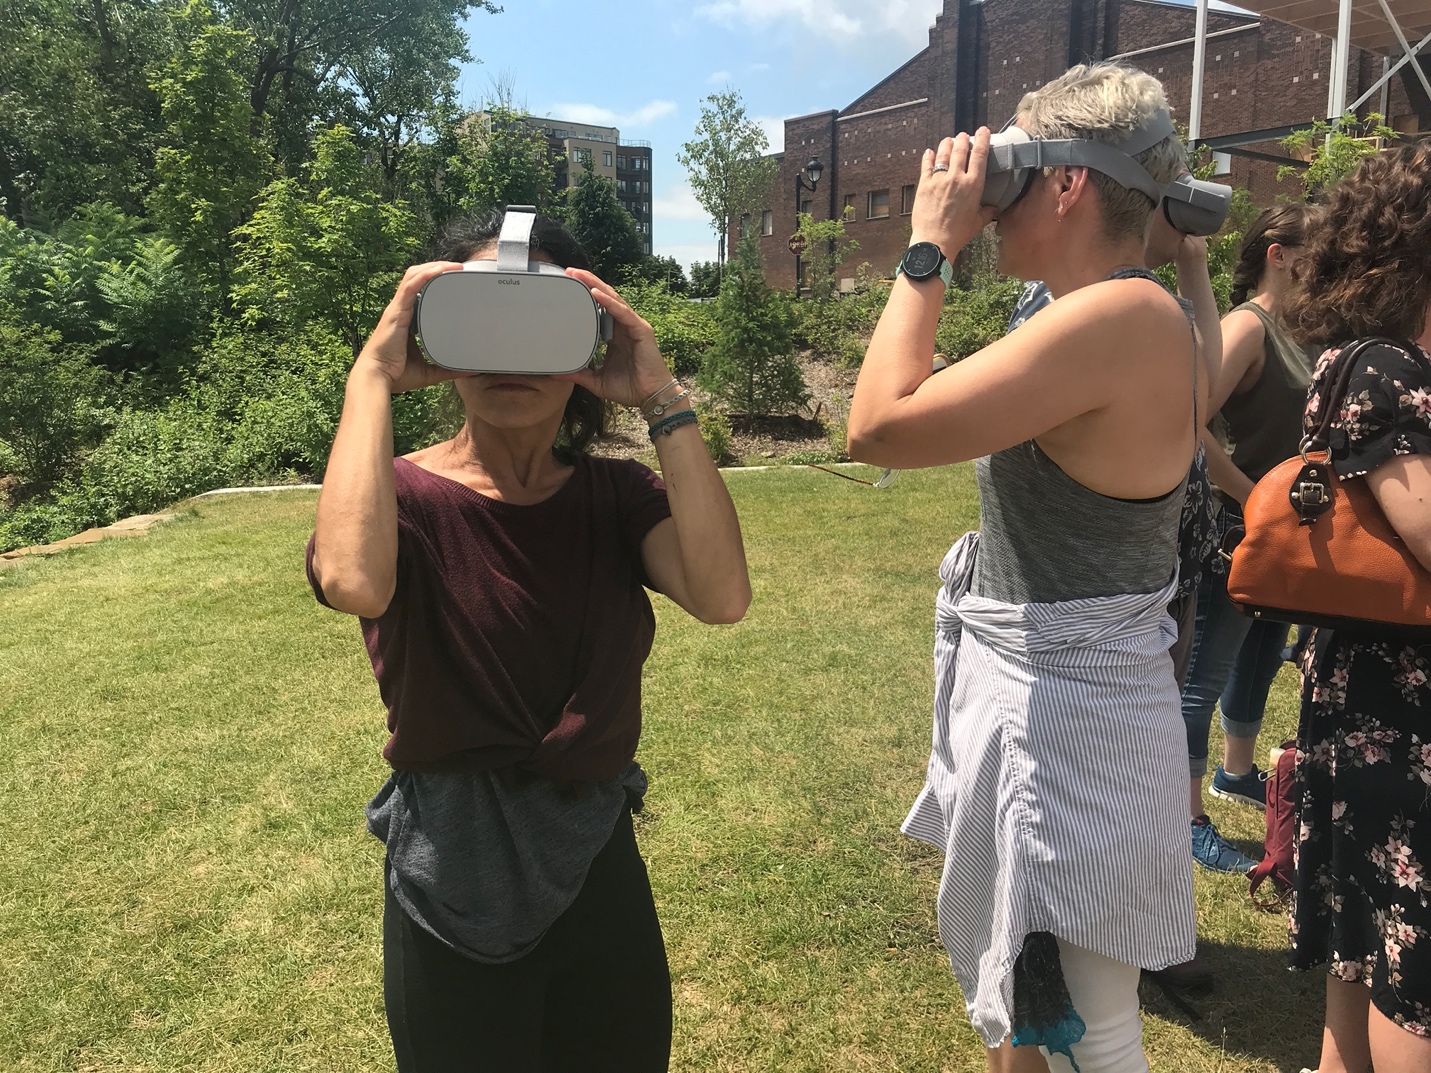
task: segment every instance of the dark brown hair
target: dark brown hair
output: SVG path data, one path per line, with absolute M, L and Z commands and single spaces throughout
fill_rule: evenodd
M 1231 301 L 1233 305 L 1241 305 L 1251 294 L 1260 289 L 1266 266 L 1267 253 L 1273 244 L 1289 247 L 1302 246 L 1306 241 L 1316 210 L 1311 206 L 1304 204 L 1289 204 L 1268 209 L 1261 213 L 1243 234 L 1232 275 Z
M 1377 335 L 1414 341 L 1425 328 L 1427 304 L 1431 299 L 1431 145 L 1421 143 L 1371 155 L 1329 193 L 1327 205 L 1291 272 L 1293 284 L 1283 310 L 1283 318 L 1297 342 L 1327 346 Z
M 594 442 L 608 435 L 609 405 L 582 386 L 574 386 L 564 412 L 563 419 L 554 450 L 564 462 L 573 462 L 576 456 L 588 452 Z M 492 210 L 479 216 L 451 221 L 437 235 L 429 249 L 429 260 L 466 261 L 497 243 L 505 216 L 504 210 Z M 532 230 L 531 249 L 546 253 L 557 266 L 591 270 L 591 263 L 584 249 L 559 220 L 538 214 Z

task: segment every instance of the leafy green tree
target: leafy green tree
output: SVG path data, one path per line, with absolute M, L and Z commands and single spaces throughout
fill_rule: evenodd
M 834 296 L 836 287 L 836 272 L 850 254 L 859 249 L 859 244 L 847 235 L 844 219 L 816 221 L 811 214 L 802 213 L 797 216 L 796 234 L 804 238 L 806 243 L 804 255 L 805 278 L 811 297 L 817 300 L 828 300 Z
M 515 204 L 528 204 L 547 211 L 553 205 L 555 172 L 546 135 L 522 112 L 501 102 L 491 103 L 480 113 L 452 119 L 455 125 L 453 154 L 448 158 L 443 180 L 452 188 L 449 195 L 463 213 L 478 213 Z
M 489 0 L 225 0 L 223 8 L 227 22 L 247 34 L 251 43 L 243 59 L 244 80 L 250 111 L 250 132 L 255 138 L 271 129 L 279 158 L 288 174 L 296 173 L 307 154 L 311 130 L 345 116 L 344 108 L 375 109 L 356 122 L 365 132 L 379 123 L 379 117 L 401 114 L 405 103 L 387 98 L 386 91 L 374 99 L 352 81 L 357 61 L 368 52 L 386 55 L 387 59 L 368 57 L 369 70 L 390 61 L 404 66 L 395 76 L 421 84 L 426 72 L 465 58 L 465 39 L 459 27 L 471 10 L 499 11 Z M 410 98 L 406 90 L 396 96 Z
M 594 174 L 588 165 L 579 184 L 566 195 L 567 226 L 591 259 L 595 273 L 607 281 L 620 281 L 627 271 L 641 264 L 643 253 L 632 216 L 622 207 L 616 196 L 613 180 Z
M 289 330 L 301 329 L 315 319 L 338 333 L 356 354 L 385 306 L 405 266 L 410 263 L 417 243 L 416 222 L 406 207 L 385 201 L 374 170 L 365 165 L 351 130 L 340 125 L 319 133 L 308 184 L 289 178 L 276 180 L 264 190 L 251 220 L 236 231 L 241 241 L 235 299 L 247 324 L 271 323 Z
M 149 236 L 138 241 L 128 263 L 113 261 L 105 263 L 96 284 L 103 303 L 103 315 L 96 322 L 110 346 L 122 353 L 124 368 L 151 368 L 157 360 L 189 345 L 205 323 L 206 308 L 201 290 L 183 265 L 179 248 L 161 236 Z
M 716 262 L 693 262 L 690 272 L 690 282 L 688 292 L 691 298 L 714 298 L 718 295 L 720 287 L 720 269 Z
M 687 170 L 690 184 L 697 201 L 707 213 L 718 236 L 717 265 L 723 267 L 726 257 L 726 236 L 730 233 L 732 222 L 745 212 L 754 212 L 768 195 L 779 166 L 778 161 L 766 154 L 769 147 L 768 139 L 759 124 L 747 117 L 740 93 L 732 90 L 708 96 L 703 104 L 693 139 L 683 145 L 676 158 Z
M 106 374 L 88 360 L 88 348 L 64 344 L 57 333 L 0 316 L 0 437 L 20 464 L 19 477 L 32 484 L 49 485 L 74 469 L 81 448 L 94 445 L 106 423 L 107 412 L 100 404 L 106 390 Z
M 174 0 L 140 3 L 129 0 L 8 0 L 0 6 L 0 203 L 0 212 L 25 225 L 48 230 L 85 202 L 105 199 L 131 212 L 139 209 L 150 181 L 159 122 L 158 100 L 150 86 L 149 63 L 172 52 L 169 16 Z
M 683 295 L 688 292 L 688 283 L 683 268 L 676 259 L 668 256 L 646 255 L 632 271 L 633 278 L 653 283 L 663 283 L 672 294 Z
M 704 363 L 703 380 L 709 391 L 736 411 L 752 417 L 792 411 L 808 402 L 809 392 L 792 351 L 794 317 L 789 301 L 767 286 L 757 240 L 752 235 L 740 243 L 716 304 L 717 338 Z
M 149 199 L 150 214 L 168 238 L 182 250 L 187 263 L 199 271 L 222 299 L 226 298 L 232 269 L 231 233 L 249 216 L 252 200 L 262 188 L 266 162 L 263 146 L 252 134 L 243 65 L 253 41 L 247 33 L 222 24 L 204 0 L 191 0 L 175 20 L 182 46 L 166 63 L 156 84 L 165 123 L 164 144 L 156 156 L 157 185 Z
M 1332 121 L 1318 119 L 1310 129 L 1298 131 L 1284 139 L 1281 144 L 1291 155 L 1308 160 L 1304 172 L 1291 165 L 1279 168 L 1278 179 L 1299 176 L 1308 198 L 1318 196 L 1335 185 L 1352 172 L 1362 158 L 1377 151 L 1383 140 L 1397 138 L 1397 132 L 1386 125 L 1381 114 L 1371 113 L 1363 120 L 1350 113 Z

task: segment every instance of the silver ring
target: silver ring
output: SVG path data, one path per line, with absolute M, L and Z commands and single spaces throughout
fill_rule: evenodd
M 949 164 L 935 164 L 932 170 L 934 172 L 944 172 L 949 170 Z

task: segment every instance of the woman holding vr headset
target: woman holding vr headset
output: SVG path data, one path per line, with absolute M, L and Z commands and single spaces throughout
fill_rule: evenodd
M 308 574 L 320 602 L 359 617 L 392 734 L 383 752 L 394 772 L 367 808 L 368 829 L 386 844 L 383 991 L 399 1073 L 498 1071 L 662 1071 L 668 1067 L 671 1033 L 670 980 L 659 923 L 631 821 L 647 783 L 634 758 L 641 722 L 641 673 L 653 639 L 654 617 L 644 587 L 655 588 L 704 623 L 735 623 L 749 606 L 750 590 L 736 511 L 647 323 L 594 274 L 577 242 L 553 219 L 528 221 L 531 259 L 561 266 L 615 322 L 602 366 L 563 376 L 451 371 L 425 362 L 409 331 L 419 294 L 430 281 L 480 259 L 506 259 L 519 247 L 496 214 L 448 230 L 433 262 L 410 268 L 351 372 L 309 547 Z M 394 460 L 391 397 L 452 379 L 467 419 L 455 438 Z M 665 481 L 637 462 L 595 458 L 586 453 L 612 403 L 644 409 Z
M 992 152 L 988 130 L 945 140 L 925 157 L 912 217 L 912 242 L 861 371 L 849 419 L 849 453 L 874 465 L 913 469 L 976 459 L 983 520 L 944 559 L 936 611 L 934 744 L 926 783 L 903 829 L 940 847 L 947 854 L 937 905 L 940 933 L 994 1070 L 1045 1069 L 1102 1073 L 1145 1071 L 1137 991 L 1140 968 L 1158 970 L 1193 958 L 1195 937 L 1178 692 L 1168 651 L 1175 629 L 1166 611 L 1177 581 L 1178 522 L 1209 390 L 1190 311 L 1142 267 L 1150 212 L 1185 164 L 1160 83 L 1142 72 L 1104 63 L 1079 67 L 1027 96 Z M 1057 301 L 1016 331 L 932 378 L 929 361 L 951 260 L 991 219 L 998 222 L 1001 273 L 1046 282 Z

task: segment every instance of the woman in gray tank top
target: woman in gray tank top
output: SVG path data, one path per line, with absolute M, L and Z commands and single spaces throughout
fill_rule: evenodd
M 1234 271 L 1233 309 L 1223 320 L 1224 361 L 1209 405 L 1221 408 L 1220 441 L 1208 443 L 1209 470 L 1218 490 L 1223 530 L 1241 523 L 1241 506 L 1256 480 L 1298 451 L 1301 426 L 1315 356 L 1292 341 L 1283 328 L 1279 310 L 1290 279 L 1294 251 L 1304 243 L 1315 212 L 1310 205 L 1286 205 L 1263 212 L 1245 233 Z M 1209 729 L 1214 708 L 1220 701 L 1225 753 L 1210 782 L 1212 796 L 1265 808 L 1265 778 L 1253 759 L 1269 689 L 1280 666 L 1288 630 L 1286 624 L 1252 620 L 1238 611 L 1227 597 L 1225 572 L 1219 559 L 1200 581 L 1194 647 L 1181 702 L 1189 753 L 1192 858 L 1205 868 L 1222 872 L 1247 872 L 1256 863 L 1219 835 L 1203 804 L 1203 783 L 1207 772 Z
M 945 140 L 925 158 L 913 212 L 912 245 L 867 353 L 850 412 L 850 455 L 882 467 L 917 468 L 978 459 L 982 528 L 958 541 L 944 560 L 936 609 L 934 736 L 927 778 L 903 829 L 946 852 L 937 905 L 940 933 L 993 1069 L 1137 1073 L 1145 1070 L 1137 996 L 1139 969 L 1158 970 L 1193 958 L 1192 870 L 1181 812 L 1184 783 L 1177 690 L 1168 649 L 1175 629 L 1165 610 L 1176 585 L 1177 523 L 1208 387 L 1197 374 L 1196 336 L 1177 300 L 1139 268 L 1153 199 L 1089 167 L 1059 166 L 1033 171 L 1019 200 L 997 215 L 1001 273 L 1046 282 L 1058 300 L 1023 327 L 931 379 L 930 359 L 944 293 L 926 243 L 950 259 L 996 215 L 981 206 L 990 134 Z M 1184 165 L 1184 150 L 1174 133 L 1149 144 L 1145 132 L 1168 120 L 1162 86 L 1143 72 L 1104 63 L 1078 67 L 1022 100 L 1015 122 L 1029 135 L 1142 146 L 1132 154 L 1157 183 L 1167 183 Z M 1118 750 L 1088 747 L 1102 740 L 1118 740 Z

